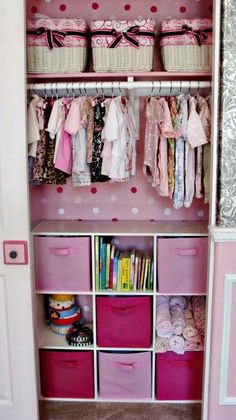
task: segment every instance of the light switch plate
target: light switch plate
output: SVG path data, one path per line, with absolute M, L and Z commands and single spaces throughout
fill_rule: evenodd
M 20 264 L 28 264 L 28 250 L 27 241 L 19 241 L 15 240 L 17 241 L 3 241 L 4 259 L 4 263 L 7 264 L 15 264 L 13 265 Z

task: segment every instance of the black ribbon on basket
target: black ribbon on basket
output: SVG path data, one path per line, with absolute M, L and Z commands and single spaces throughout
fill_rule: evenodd
M 150 37 L 155 38 L 155 34 L 154 32 L 144 31 L 140 31 L 140 30 L 139 26 L 132 26 L 134 27 L 130 27 L 127 31 L 123 32 L 119 32 L 114 29 L 110 30 L 100 30 L 92 31 L 92 36 L 109 35 L 113 36 L 116 39 L 110 43 L 109 48 L 115 48 L 120 43 L 123 38 L 125 38 L 129 43 L 137 48 L 139 47 L 139 42 L 136 36 L 146 36 Z
M 46 34 L 47 43 L 50 50 L 54 47 L 58 47 L 59 48 L 64 46 L 64 45 L 63 41 L 66 36 L 77 36 L 84 37 L 88 36 L 83 32 L 77 31 L 62 31 L 47 29 L 44 27 L 39 27 L 38 29 L 34 30 L 27 30 L 27 35 L 31 35 L 40 36 Z
M 198 46 L 201 46 L 203 41 L 206 41 L 208 37 L 208 33 L 212 33 L 212 28 L 207 28 L 200 30 L 193 30 L 190 26 L 184 25 L 182 27 L 182 31 L 181 29 L 177 31 L 164 32 L 161 34 L 160 35 L 161 38 L 172 36 L 186 35 L 187 34 L 192 35 L 195 40 Z

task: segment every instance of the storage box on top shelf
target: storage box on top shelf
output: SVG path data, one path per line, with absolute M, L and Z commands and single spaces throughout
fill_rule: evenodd
M 133 297 L 127 296 L 97 296 L 96 304 L 97 314 L 97 344 L 102 347 L 145 348 L 149 348 L 152 343 L 152 298 L 148 296 L 137 296 Z
M 116 399 L 123 398 L 134 399 L 151 398 L 151 382 L 152 384 L 151 376 L 151 352 L 132 352 L 126 353 L 122 352 L 118 353 L 112 352 L 105 352 L 99 351 L 98 354 L 99 389 L 99 396 L 103 398 L 109 398 Z
M 37 291 L 63 291 L 68 293 L 73 292 L 91 291 L 91 248 L 90 237 L 49 237 L 39 236 L 34 238 L 35 262 L 35 286 Z
M 81 72 L 85 70 L 87 58 L 87 27 L 85 21 L 79 18 L 69 19 L 39 18 L 27 21 L 27 69 L 28 73 L 66 73 Z
M 203 352 L 201 351 L 186 352 L 181 356 L 170 351 L 169 352 L 156 354 L 156 399 L 161 400 L 201 400 L 202 394 L 203 366 Z
M 44 397 L 59 398 L 94 398 L 94 383 L 93 360 L 93 351 L 69 351 L 47 350 L 44 349 L 39 352 L 40 360 L 41 384 L 41 392 Z
M 180 238 L 159 238 L 157 248 L 158 285 L 158 292 L 172 294 L 197 294 L 206 293 L 207 285 L 207 265 L 208 243 L 208 237 L 182 237 Z
M 160 43 L 163 66 L 166 71 L 184 71 L 189 72 L 210 71 L 212 64 L 212 19 L 169 19 L 167 20 L 163 20 L 161 26 Z
M 146 19 L 141 18 L 132 20 L 104 20 L 92 21 L 90 26 L 91 32 L 93 60 L 93 67 L 95 72 L 143 71 L 151 71 L 153 67 L 153 56 L 155 41 L 155 24 L 154 20 L 150 18 Z

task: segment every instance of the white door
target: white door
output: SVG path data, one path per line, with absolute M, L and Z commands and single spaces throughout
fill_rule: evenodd
M 14 264 L 17 262 L 24 262 L 24 244 L 17 243 L 17 249 L 13 243 L 13 253 L 11 253 L 11 244 L 7 244 L 5 258 L 13 264 L 8 264 L 4 263 L 3 250 L 3 241 L 26 241 L 25 247 L 28 251 L 29 243 L 29 228 L 27 188 L 26 140 L 25 119 L 25 65 L 24 42 L 24 0 L 9 1 L 1 0 L 0 27 L 0 164 L 0 303 L 0 324 L 1 328 L 0 341 L 0 420 L 33 420 L 38 418 L 37 407 L 34 352 L 32 301 L 30 267 L 29 263 L 23 264 Z

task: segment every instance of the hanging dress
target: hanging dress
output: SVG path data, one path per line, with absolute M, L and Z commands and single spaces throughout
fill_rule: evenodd
M 40 99 L 42 100 L 38 102 L 36 110 L 37 110 L 39 126 L 40 139 L 37 143 L 37 147 L 36 156 L 33 163 L 32 172 L 32 182 L 35 183 L 37 182 L 42 183 L 44 178 L 45 159 L 46 155 L 47 145 L 47 136 L 45 130 L 45 118 L 48 114 L 48 112 L 46 111 L 48 107 L 48 101 L 43 99 Z
M 143 172 L 147 179 L 154 188 L 160 183 L 160 175 L 157 160 L 159 144 L 159 133 L 157 121 L 158 103 L 158 98 L 154 97 L 150 97 L 146 105 L 146 115 L 145 134 L 144 155 Z
M 210 163 L 211 153 L 210 149 L 211 133 L 211 113 L 210 108 L 208 104 L 208 98 L 205 98 L 197 94 L 197 105 L 199 113 L 199 116 L 202 122 L 203 127 L 207 138 L 207 143 L 203 145 L 203 174 L 204 196 L 204 202 L 209 204 L 210 190 Z
M 92 161 L 90 165 L 91 178 L 91 182 L 105 182 L 109 180 L 109 177 L 105 175 L 102 175 L 101 171 L 102 165 L 102 156 L 103 144 L 101 136 L 101 133 L 104 126 L 104 120 L 103 120 L 105 113 L 105 98 L 98 97 L 93 100 L 92 104 L 94 108 L 94 125 L 93 142 Z
M 66 180 L 69 175 L 54 167 L 54 163 L 56 146 L 56 141 L 55 137 L 59 132 L 60 127 L 63 120 L 64 110 L 60 106 L 63 98 L 58 100 L 54 101 L 50 114 L 46 130 L 47 136 L 47 147 L 45 160 L 44 179 L 44 184 L 57 185 L 61 185 L 66 184 Z M 49 107 L 47 111 L 50 111 Z
M 173 206 L 177 209 L 181 208 L 184 204 L 185 190 L 184 183 L 185 185 L 185 175 L 184 177 L 185 167 L 184 161 L 185 153 L 185 141 L 187 137 L 187 129 L 188 109 L 187 96 L 184 94 L 182 94 L 177 97 L 177 103 L 179 126 L 179 134 L 176 139 L 175 160 L 175 184 L 173 198 Z

